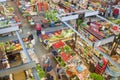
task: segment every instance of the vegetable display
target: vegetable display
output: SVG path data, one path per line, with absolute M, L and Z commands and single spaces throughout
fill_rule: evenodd
M 22 47 L 18 40 L 14 40 L 16 41 L 12 41 L 2 42 L 1 41 L 0 46 L 4 51 L 8 52 L 21 50 L 22 48 Z M 30 48 L 29 43 L 26 38 L 23 38 L 24 43 L 25 43 L 27 48 L 29 48 L 29 46 Z
M 72 58 L 73 57 L 69 54 L 64 53 L 66 52 L 62 52 L 58 55 L 60 55 L 62 59 L 66 62 Z
M 57 20 L 58 20 L 56 16 L 57 16 L 57 11 L 53 10 L 49 10 L 51 11 L 46 12 L 44 17 L 47 18 L 51 23 L 52 21 L 57 22 Z
M 116 24 L 120 25 L 120 19 L 109 18 L 110 21 Z
M 45 73 L 42 68 L 41 68 L 39 64 L 37 64 L 36 67 L 38 74 L 39 77 L 41 78 L 45 77 Z
M 54 42 L 53 46 L 55 49 L 59 48 L 65 45 L 62 41 L 59 41 L 55 43 Z
M 89 77 L 94 80 L 104 80 L 104 78 L 100 75 L 95 73 L 91 73 Z
M 65 67 L 67 65 L 65 63 L 60 56 L 56 56 L 56 60 L 58 61 L 61 66 Z
M 60 30 L 50 33 L 42 35 L 41 36 L 42 39 L 45 40 L 50 41 L 48 42 L 53 42 L 67 38 L 71 37 L 74 33 L 71 29 L 67 29 L 69 30 Z

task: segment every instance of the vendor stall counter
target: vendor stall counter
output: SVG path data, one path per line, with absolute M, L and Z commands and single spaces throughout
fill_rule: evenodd
M 71 40 L 72 39 L 72 35 L 75 33 L 69 29 L 64 29 L 66 30 L 60 30 L 53 32 L 49 32 L 41 35 L 40 38 L 43 43 L 49 48 L 53 45 L 52 44 L 56 42 L 57 41 L 64 40 L 62 41 Z

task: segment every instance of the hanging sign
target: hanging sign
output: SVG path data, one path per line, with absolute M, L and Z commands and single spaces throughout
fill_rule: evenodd
M 105 44 L 108 43 L 113 42 L 113 41 L 115 37 L 116 36 L 111 36 L 111 37 L 104 39 L 103 39 L 99 41 L 95 42 L 94 47 L 100 46 Z
M 66 21 L 76 19 L 78 19 L 78 16 L 80 15 L 76 14 L 75 15 L 71 15 L 62 17 L 61 19 L 62 21 Z
M 59 3 L 61 1 L 59 0 L 52 0 L 53 3 Z
M 6 2 L 6 0 L 0 0 L 0 2 Z
M 85 17 L 87 17 L 97 15 L 99 14 L 99 11 L 91 11 L 89 12 L 85 12 Z

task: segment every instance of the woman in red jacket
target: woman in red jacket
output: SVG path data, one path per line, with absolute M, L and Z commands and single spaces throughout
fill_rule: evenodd
M 39 37 L 41 34 L 42 27 L 41 26 L 39 23 L 36 23 L 35 30 L 36 28 L 36 35 Z
M 113 16 L 114 18 L 118 18 L 119 14 L 119 9 L 115 8 L 113 10 Z

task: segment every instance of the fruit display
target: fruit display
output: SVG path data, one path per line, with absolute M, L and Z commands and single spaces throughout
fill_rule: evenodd
M 16 40 L 12 41 L 2 42 L 0 44 L 0 48 L 1 46 L 3 50 L 7 52 L 16 51 L 23 49 L 22 48 L 22 47 L 18 40 Z M 28 43 L 27 38 L 23 38 L 24 43 L 25 43 L 27 48 L 29 48 L 29 41 Z
M 52 32 L 49 32 L 45 34 L 42 34 L 40 38 L 43 40 L 44 43 L 44 41 L 48 43 L 47 45 L 51 45 L 52 43 L 53 42 L 54 42 L 67 39 L 69 38 L 70 39 L 74 33 L 71 29 L 66 29 L 68 30 L 60 30 Z
M 14 12 L 15 12 L 13 7 L 9 6 L 5 5 L 7 6 L 4 6 L 5 8 L 4 12 L 1 13 L 0 16 L 1 14 L 0 19 L 0 26 L 1 24 L 0 28 L 2 28 L 11 27 L 12 25 L 17 23 L 18 22 L 20 22 L 20 20 L 16 15 Z M 19 23 L 19 24 L 20 24 L 21 23 Z M 18 26 L 19 26 L 19 25 L 18 24 Z
M 62 39 L 69 37 L 71 37 L 74 32 L 72 30 L 68 29 L 69 30 L 62 30 L 61 33 L 59 31 L 53 34 L 51 38 L 50 37 L 49 41 L 54 41 Z
M 98 10 L 100 12 L 104 12 L 105 11 L 104 7 L 106 6 L 106 1 L 104 0 L 105 1 L 101 0 L 95 1 L 96 0 L 91 0 L 89 1 L 89 5 L 88 9 L 94 11 Z
M 73 57 L 69 54 L 64 53 L 66 52 L 62 52 L 60 53 L 59 54 L 63 61 L 67 62 L 68 61 Z
M 120 34 L 120 28 L 117 26 L 112 26 L 110 29 L 113 33 L 117 35 Z
M 18 3 L 19 3 L 18 6 L 19 10 L 23 15 L 23 16 L 27 17 L 26 16 L 36 15 L 32 12 L 34 12 L 34 8 L 35 2 L 29 2 L 31 1 L 26 2 L 28 1 L 19 0 Z
M 49 37 L 49 36 L 45 34 L 40 36 L 44 39 L 48 39 Z
M 62 41 L 57 41 L 59 42 L 54 43 L 52 46 L 56 49 L 57 49 L 65 45 Z
M 96 42 L 97 40 L 101 40 L 112 36 L 114 33 L 114 32 L 115 31 L 111 30 L 112 26 L 113 25 L 103 20 L 96 18 L 97 20 L 90 23 L 90 25 L 86 25 L 86 27 L 80 28 L 79 27 L 79 32 L 83 34 L 85 36 L 92 42 Z M 84 24 L 86 24 L 85 22 Z

